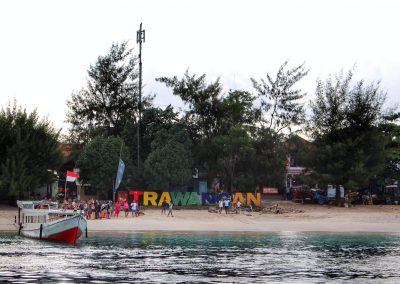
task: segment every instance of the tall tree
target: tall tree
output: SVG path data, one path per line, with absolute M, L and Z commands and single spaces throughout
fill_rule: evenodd
M 352 189 L 359 189 L 368 185 L 370 181 L 382 171 L 384 164 L 384 141 L 381 130 L 377 129 L 383 113 L 382 106 L 386 96 L 380 89 L 379 83 L 366 85 L 362 80 L 352 85 L 351 80 L 354 72 L 350 71 L 344 78 L 342 74 L 336 76 L 335 82 L 329 77 L 325 83 L 318 81 L 315 101 L 311 103 L 312 114 L 309 126 L 310 133 L 315 140 L 316 148 L 313 154 L 313 164 L 316 170 L 323 178 L 326 183 L 341 184 L 345 185 Z
M 220 108 L 222 115 L 220 119 L 220 128 L 218 132 L 220 134 L 225 134 L 229 131 L 231 127 L 254 127 L 257 122 L 259 122 L 261 115 L 260 109 L 254 107 L 254 102 L 256 97 L 250 93 L 246 91 L 236 90 L 230 90 L 227 96 L 222 97 L 220 104 Z
M 150 187 L 159 190 L 165 190 L 173 187 L 185 185 L 190 180 L 192 172 L 191 143 L 190 139 L 185 129 L 179 124 L 168 129 L 162 129 L 157 132 L 154 140 L 151 144 L 152 151 L 148 156 L 145 162 L 145 174 Z
M 216 81 L 209 84 L 206 83 L 206 75 L 204 74 L 199 77 L 195 75 L 190 76 L 187 70 L 183 78 L 179 79 L 175 76 L 171 78 L 164 77 L 158 78 L 156 80 L 165 84 L 173 89 L 173 94 L 178 96 L 189 106 L 189 110 L 186 111 L 185 118 L 194 141 L 198 140 L 202 141 L 209 139 L 215 135 L 219 121 L 222 115 L 219 104 L 222 87 L 218 78 Z
M 247 131 L 239 125 L 236 126 L 232 126 L 226 134 L 220 135 L 213 139 L 213 143 L 217 150 L 217 161 L 218 169 L 221 173 L 221 175 L 225 181 L 226 191 L 231 192 L 235 189 L 241 188 L 241 190 L 246 190 L 248 185 L 243 181 L 243 177 L 247 174 L 246 166 L 240 166 L 248 163 L 248 157 L 253 157 L 255 152 L 252 141 Z
M 385 168 L 382 174 L 383 181 L 387 184 L 390 184 L 400 179 L 400 127 L 399 122 L 400 116 L 400 112 L 393 112 L 392 113 L 385 115 L 383 120 L 379 126 L 380 131 L 383 133 L 385 140 L 385 158 L 386 162 L 385 164 Z
M 58 170 L 63 160 L 62 155 L 58 148 L 58 138 L 59 132 L 55 130 L 51 123 L 46 120 L 40 120 L 36 110 L 29 114 L 14 102 L 13 106 L 9 105 L 7 108 L 0 111 L 0 151 L 1 155 L 0 166 L 0 192 L 13 198 L 24 198 L 28 197 L 33 189 L 51 182 L 53 177 L 49 170 Z
M 308 74 L 308 70 L 305 70 L 304 64 L 285 71 L 288 62 L 286 62 L 281 65 L 274 79 L 271 75 L 267 73 L 267 80 L 260 79 L 260 83 L 252 78 L 251 80 L 257 92 L 261 102 L 261 108 L 263 112 L 263 128 L 272 129 L 278 133 L 285 129 L 291 130 L 292 127 L 299 125 L 304 122 L 304 109 L 301 100 L 306 94 L 299 89 L 295 89 L 295 84 Z
M 126 163 L 125 171 L 129 171 L 130 166 L 132 163 L 129 158 L 129 153 L 121 138 L 113 137 L 107 137 L 97 136 L 86 145 L 77 162 L 80 169 L 80 176 L 83 181 L 92 185 L 93 189 L 103 198 L 108 198 L 111 194 L 114 186 L 118 165 L 120 152 L 122 160 Z M 122 184 L 125 184 L 125 178 Z
M 255 153 L 250 164 L 251 175 L 257 186 L 258 185 L 265 185 L 278 188 L 283 186 L 285 174 L 285 163 L 286 159 L 285 157 L 287 150 L 284 146 L 284 135 L 282 134 L 267 128 L 258 128 L 253 135 L 254 137 L 254 143 Z
M 132 53 L 132 49 L 129 49 L 126 41 L 120 44 L 116 43 L 111 46 L 109 53 L 104 56 L 99 56 L 95 65 L 91 65 L 88 71 L 88 77 L 87 86 L 79 91 L 72 94 L 70 99 L 67 103 L 68 108 L 67 117 L 67 122 L 71 124 L 70 136 L 79 142 L 87 142 L 92 135 L 91 132 L 99 133 L 109 135 L 120 134 L 127 120 L 132 119 L 137 120 L 138 100 L 138 82 L 137 59 Z M 151 97 L 145 97 L 143 101 L 144 105 L 151 101 Z
M 178 113 L 174 112 L 173 108 L 170 105 L 163 109 L 156 107 L 149 107 L 144 109 L 142 115 L 140 126 L 140 134 L 141 138 L 140 151 L 140 156 L 142 161 L 146 160 L 147 157 L 151 151 L 151 143 L 155 138 L 158 131 L 162 129 L 169 129 L 174 125 L 179 122 Z M 136 121 L 130 120 L 125 126 L 123 131 L 122 131 L 121 135 L 130 152 L 132 156 L 132 160 L 135 162 L 137 158 L 137 125 Z
M 219 134 L 220 126 L 220 122 L 223 115 L 221 108 L 221 98 L 222 86 L 218 79 L 212 83 L 207 83 L 205 74 L 198 77 L 195 75 L 190 75 L 187 70 L 181 80 L 175 76 L 171 78 L 163 77 L 155 79 L 165 84 L 173 89 L 173 94 L 179 96 L 182 100 L 189 108 L 185 113 L 183 120 L 194 145 L 193 155 L 195 167 L 198 168 L 202 176 L 210 179 L 216 175 L 217 165 L 217 160 L 216 151 L 211 142 L 212 138 Z

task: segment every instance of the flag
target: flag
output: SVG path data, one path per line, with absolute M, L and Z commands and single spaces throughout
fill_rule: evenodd
M 72 182 L 76 181 L 76 179 L 80 177 L 79 174 L 69 171 L 67 171 L 66 180 L 68 182 Z
M 125 166 L 125 164 L 124 163 L 120 158 L 119 163 L 116 179 L 115 184 L 114 192 L 115 194 L 121 182 L 124 172 Z

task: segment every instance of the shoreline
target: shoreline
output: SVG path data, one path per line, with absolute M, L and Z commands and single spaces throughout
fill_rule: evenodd
M 142 233 L 151 232 L 210 233 L 297 233 L 352 233 L 356 234 L 367 233 L 400 233 L 400 206 L 392 205 L 357 205 L 350 208 L 325 206 L 309 204 L 299 204 L 288 201 L 270 202 L 267 207 L 272 206 L 277 202 L 284 213 L 280 214 L 252 212 L 250 216 L 243 214 L 210 213 L 206 210 L 192 209 L 185 209 L 173 210 L 174 217 L 161 216 L 161 209 L 155 208 L 145 208 L 143 217 L 132 217 L 130 212 L 128 217 L 121 216 L 117 218 L 97 220 L 88 220 L 88 235 L 97 233 L 114 232 L 125 233 L 138 232 Z M 1 205 L 0 210 L 0 232 L 16 232 L 14 225 L 14 218 L 18 213 L 17 208 Z

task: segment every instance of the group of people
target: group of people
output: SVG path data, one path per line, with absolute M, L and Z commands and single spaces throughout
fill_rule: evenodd
M 229 209 L 231 205 L 231 200 L 228 198 L 221 198 L 218 203 L 218 212 L 221 214 L 224 209 L 225 211 L 225 213 L 228 214 Z M 236 213 L 241 213 L 241 203 L 239 200 L 233 205 L 233 209 L 236 210 Z
M 168 216 L 174 217 L 172 212 L 173 206 L 173 202 L 171 201 L 168 203 L 164 200 L 161 206 L 162 208 L 161 214 L 166 215 L 166 210 L 168 206 L 168 213 L 167 217 L 170 217 Z
M 129 204 L 127 200 L 121 200 L 114 203 L 109 200 L 105 201 L 101 201 L 90 198 L 92 199 L 83 200 L 77 203 L 74 199 L 71 203 L 66 200 L 62 203 L 62 208 L 76 211 L 80 211 L 83 216 L 88 220 L 93 219 L 103 219 L 118 218 L 122 211 L 126 217 L 128 217 L 130 212 L 133 217 L 138 217 L 144 213 L 140 211 L 138 202 L 134 200 Z
M 138 202 L 134 200 L 129 204 L 127 200 L 121 200 L 115 203 L 109 200 L 105 201 L 101 201 L 90 198 L 92 199 L 83 200 L 79 202 L 74 200 L 70 202 L 66 199 L 62 204 L 62 208 L 65 209 L 77 211 L 80 211 L 83 216 L 88 220 L 93 219 L 103 219 L 118 218 L 122 211 L 125 217 L 128 217 L 130 212 L 133 217 L 138 217 L 145 214 L 140 210 Z M 162 214 L 173 217 L 173 203 L 171 200 L 168 204 L 165 200 L 162 204 Z M 166 213 L 168 208 L 168 214 Z

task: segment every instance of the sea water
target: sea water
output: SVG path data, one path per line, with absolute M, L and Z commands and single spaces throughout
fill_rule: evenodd
M 344 283 L 400 283 L 400 234 L 350 234 L 288 233 L 270 234 L 248 233 L 238 234 L 232 233 L 139 232 L 135 233 L 91 233 L 88 238 L 81 238 L 75 246 L 29 239 L 9 233 L 0 233 L 0 283 L 6 283 L 187 283 Z

